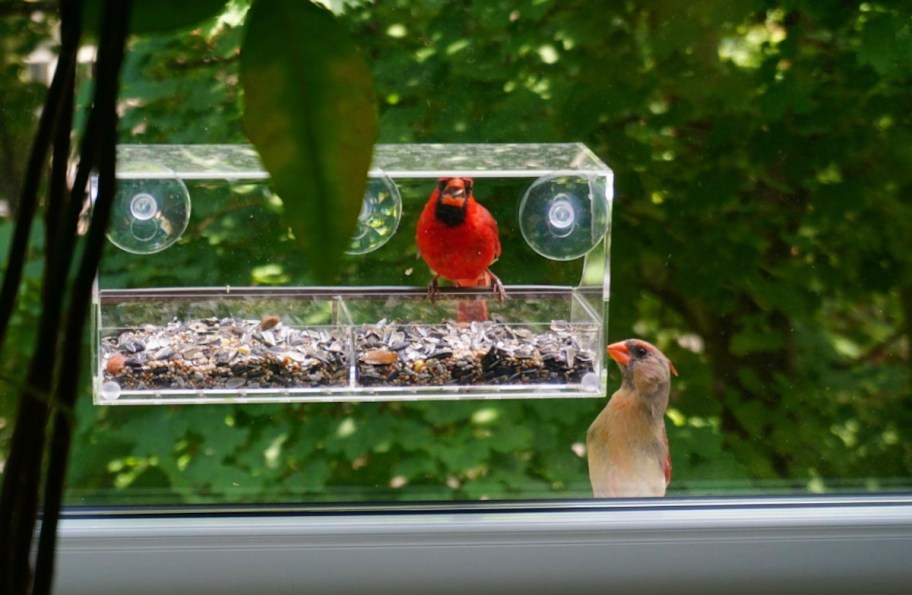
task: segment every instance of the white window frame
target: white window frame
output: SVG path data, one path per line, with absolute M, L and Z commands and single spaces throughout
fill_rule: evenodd
M 688 592 L 711 593 L 912 593 L 912 494 L 833 497 L 707 498 L 651 500 L 499 503 L 448 503 L 377 508 L 260 507 L 251 509 L 127 510 L 69 510 L 61 523 L 56 590 L 61 593 L 399 593 L 669 593 Z

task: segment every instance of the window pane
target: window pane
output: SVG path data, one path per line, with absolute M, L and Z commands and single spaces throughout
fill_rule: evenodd
M 67 482 L 69 504 L 127 504 L 517 500 L 589 498 L 586 431 L 623 379 L 603 346 L 632 336 L 654 343 L 675 365 L 665 423 L 673 468 L 668 496 L 909 491 L 912 294 L 908 157 L 912 152 L 908 111 L 910 8 L 883 3 L 796 7 L 709 2 L 683 8 L 666 3 L 509 2 L 334 3 L 373 68 L 384 145 L 449 145 L 453 160 L 472 159 L 476 143 L 582 144 L 614 171 L 611 235 L 586 256 L 562 261 L 539 253 L 524 231 L 519 205 L 534 180 L 495 172 L 475 179 L 475 197 L 491 210 L 499 225 L 502 255 L 490 268 L 507 286 L 507 301 L 487 296 L 489 318 L 506 317 L 509 333 L 558 334 L 571 327 L 573 358 L 562 350 L 561 388 L 524 395 L 508 382 L 555 371 L 541 360 L 533 372 L 501 372 L 497 345 L 485 345 L 465 369 L 490 383 L 505 376 L 498 400 L 458 391 L 415 391 L 405 400 L 349 403 L 349 395 L 325 402 L 96 405 L 87 378 Z M 116 314 L 122 297 L 100 302 L 103 316 L 122 316 L 105 337 L 90 336 L 91 349 L 103 349 L 103 338 L 123 343 L 144 328 L 238 318 L 263 331 L 274 316 L 286 327 L 322 332 L 355 355 L 333 367 L 308 355 L 284 356 L 321 388 L 360 379 L 382 384 L 426 369 L 388 343 L 355 351 L 356 337 L 331 333 L 418 317 L 423 322 L 457 316 L 454 302 L 428 303 L 421 294 L 433 276 L 414 245 L 418 217 L 444 168 L 392 178 L 402 203 L 401 219 L 381 248 L 344 257 L 339 284 L 360 295 L 294 301 L 282 292 L 317 285 L 279 218 L 282 205 L 264 180 L 224 174 L 217 179 L 183 179 L 192 202 L 187 229 L 171 247 L 144 257 L 108 244 L 99 285 L 101 290 L 256 289 L 243 313 L 235 301 L 169 310 L 162 304 Z M 195 31 L 134 38 L 123 74 L 121 140 L 124 145 L 244 145 L 237 68 L 245 1 Z M 5 106 L 0 138 L 0 196 L 14 212 L 22 161 L 43 89 L 22 81 L 41 72 L 36 39 L 50 39 L 51 22 L 2 16 L 0 30 L 13 44 L 0 77 L 0 105 Z M 25 295 L 4 346 L 3 375 L 14 386 L 26 367 L 39 308 L 40 238 L 26 272 Z M 0 400 L 0 455 L 8 448 L 15 389 Z M 564 288 L 554 299 L 525 293 L 516 286 Z M 387 285 L 412 287 L 409 297 L 376 291 Z M 610 301 L 600 292 L 610 256 Z M 231 390 L 256 390 L 249 374 Z M 0 237 L 7 246 L 13 224 L 3 221 Z M 599 383 L 598 397 L 584 379 L 591 372 Z M 421 362 L 443 362 L 427 351 Z

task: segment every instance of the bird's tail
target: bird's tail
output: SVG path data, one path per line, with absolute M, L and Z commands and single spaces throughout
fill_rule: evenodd
M 461 300 L 457 302 L 457 322 L 487 321 L 488 317 L 487 300 L 477 297 L 472 300 Z M 491 287 L 493 291 L 501 302 L 505 300 L 507 296 L 503 285 L 498 277 L 487 268 L 475 279 L 461 279 L 455 280 L 455 284 L 460 287 Z
M 459 300 L 456 307 L 456 319 L 459 323 L 478 321 L 488 321 L 488 316 L 487 301 L 483 299 Z
M 488 321 L 488 315 L 487 300 L 479 297 L 468 299 L 461 299 L 457 301 L 456 308 L 456 318 L 457 322 Z M 480 276 L 474 279 L 462 279 L 454 281 L 458 287 L 491 287 L 493 283 L 493 277 L 486 269 Z

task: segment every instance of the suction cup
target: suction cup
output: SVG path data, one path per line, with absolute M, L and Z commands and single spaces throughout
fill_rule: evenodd
M 610 195 L 605 178 L 601 176 L 569 175 L 555 175 L 540 178 L 530 186 L 523 197 L 519 207 L 519 221 L 522 234 L 531 248 L 541 255 L 552 260 L 563 261 L 579 258 L 593 249 L 608 231 L 610 222 Z
M 368 253 L 378 249 L 390 240 L 397 230 L 401 218 L 402 210 L 401 196 L 395 183 L 385 175 L 369 178 L 358 221 L 358 226 L 350 242 L 347 254 L 358 255 Z
M 150 165 L 142 168 L 150 177 L 117 179 L 117 189 L 107 236 L 112 243 L 125 251 L 136 254 L 150 254 L 164 250 L 176 242 L 187 228 L 191 210 L 189 193 L 184 183 L 169 169 L 162 166 Z

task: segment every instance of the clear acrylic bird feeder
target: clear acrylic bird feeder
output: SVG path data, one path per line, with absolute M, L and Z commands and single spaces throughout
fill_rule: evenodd
M 306 263 L 281 218 L 283 203 L 273 192 L 255 151 L 246 145 L 151 145 L 118 147 L 117 195 L 108 236 L 110 243 L 98 277 L 95 305 L 94 400 L 103 405 L 328 401 L 600 397 L 605 390 L 604 332 L 609 294 L 609 244 L 613 172 L 582 143 L 550 144 L 378 145 L 356 231 L 342 265 L 338 287 L 312 286 Z M 444 288 L 435 302 L 427 300 L 427 286 L 433 276 L 415 249 L 415 223 L 439 177 L 473 177 L 475 198 L 495 214 L 504 254 L 491 268 L 505 284 L 508 298 L 501 302 L 486 288 Z M 485 300 L 488 318 L 466 322 L 457 320 L 458 303 Z

